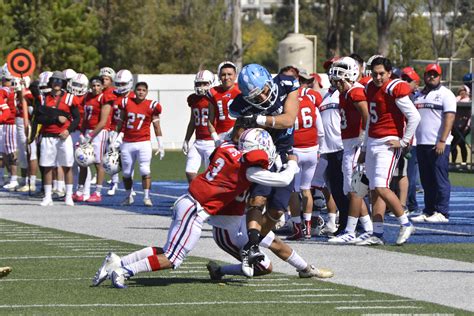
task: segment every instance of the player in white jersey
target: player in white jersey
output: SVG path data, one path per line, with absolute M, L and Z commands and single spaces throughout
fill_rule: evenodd
M 453 137 L 451 133 L 456 111 L 456 97 L 449 89 L 441 85 L 441 67 L 437 64 L 431 64 L 426 67 L 424 75 L 425 87 L 414 101 L 422 119 L 416 131 L 417 145 L 417 154 L 419 166 L 421 183 L 424 189 L 424 197 L 425 207 L 422 215 L 412 218 L 413 222 L 432 222 L 441 223 L 449 221 L 449 203 L 451 187 L 449 180 L 449 161 L 450 145 Z

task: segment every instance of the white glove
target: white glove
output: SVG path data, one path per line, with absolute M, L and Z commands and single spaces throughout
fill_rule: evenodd
M 161 160 L 164 158 L 165 154 L 164 146 L 162 138 L 162 136 L 157 136 L 156 138 L 158 146 L 158 151 L 154 154 L 157 155 L 159 154 L 160 161 Z
M 91 133 L 90 133 L 86 135 L 85 136 L 81 134 L 80 137 L 80 142 L 81 146 L 83 144 L 90 143 L 92 139 L 93 138 Z
M 183 154 L 187 156 L 187 155 L 189 151 L 189 145 L 188 141 L 184 141 L 182 147 Z

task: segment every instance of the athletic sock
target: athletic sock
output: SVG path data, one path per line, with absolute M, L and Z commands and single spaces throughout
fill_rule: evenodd
M 45 199 L 52 199 L 52 185 L 46 185 L 46 184 L 43 186 L 45 195 Z
M 147 247 L 140 250 L 134 252 L 122 257 L 121 258 L 122 265 L 129 265 L 135 262 L 137 262 L 144 259 L 148 257 L 156 254 L 156 253 L 153 247 Z
M 312 215 L 311 213 L 304 213 L 303 216 L 304 220 L 307 221 L 311 221 Z
M 149 198 L 149 193 L 150 189 L 144 189 L 144 198 L 147 199 Z
M 384 230 L 383 226 L 383 222 L 373 222 L 373 230 L 374 236 L 381 238 L 383 236 Z
M 225 265 L 220 267 L 220 272 L 225 275 L 243 275 L 243 273 L 241 267 L 242 267 L 241 264 L 234 264 L 230 265 Z
M 373 226 L 372 221 L 369 215 L 365 215 L 359 218 L 359 219 L 362 226 L 366 233 L 367 232 L 373 232 Z
M 33 175 L 29 177 L 29 182 L 31 186 L 34 186 L 36 183 L 36 175 Z
M 66 186 L 66 197 L 69 198 L 67 197 L 72 197 L 73 191 L 73 184 L 68 184 L 64 185 Z
M 405 226 L 409 226 L 411 225 L 406 214 L 401 215 L 403 216 L 397 217 L 397 219 L 400 224 L 400 225 Z
M 57 186 L 57 190 L 60 191 L 65 191 L 65 181 L 60 181 L 58 180 Z
M 298 270 L 304 270 L 308 265 L 306 261 L 305 261 L 294 249 L 291 254 L 287 260 L 285 261 L 287 262 Z
M 346 232 L 350 233 L 354 233 L 357 225 L 358 219 L 357 217 L 349 216 L 348 217 L 347 224 L 345 230 Z
M 336 226 L 336 214 L 334 213 L 328 213 L 328 223 L 327 223 L 329 227 L 335 228 Z
M 124 265 L 123 267 L 128 270 L 130 270 L 135 276 L 137 273 L 144 272 L 149 272 L 153 271 L 150 265 L 148 258 L 146 258 L 139 261 L 132 263 L 128 265 Z
M 17 175 L 12 175 L 10 181 L 13 182 L 17 182 L 18 180 L 18 179 Z

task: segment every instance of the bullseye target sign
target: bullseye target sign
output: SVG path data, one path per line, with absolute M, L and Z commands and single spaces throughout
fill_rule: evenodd
M 25 49 L 21 48 L 15 50 L 8 54 L 7 59 L 7 63 L 8 69 L 13 76 L 18 77 L 31 76 L 35 70 L 36 64 L 35 59 L 32 53 Z

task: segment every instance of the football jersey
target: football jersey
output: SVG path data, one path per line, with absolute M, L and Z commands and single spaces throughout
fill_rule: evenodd
M 0 89 L 0 93 L 10 110 L 10 114 L 3 123 L 4 124 L 9 124 L 7 125 L 15 124 L 16 112 L 16 106 L 15 93 L 11 87 L 3 87 Z
M 299 98 L 299 109 L 296 121 L 295 120 L 294 143 L 294 148 L 304 148 L 313 147 L 318 144 L 318 131 L 316 125 L 316 121 L 317 117 L 314 96 L 309 94 Z
M 324 140 L 320 145 L 320 153 L 331 153 L 343 150 L 343 145 L 341 135 L 341 121 L 339 101 L 339 91 L 333 87 L 331 87 L 324 96 L 321 104 L 319 107 L 319 111 L 323 122 L 324 130 L 325 135 Z
M 316 108 L 317 106 L 318 108 L 322 101 L 322 97 L 320 93 L 319 92 L 315 90 L 310 88 L 306 88 L 300 87 L 298 90 L 298 94 L 299 98 L 301 98 L 306 95 L 311 95 L 314 99 L 314 101 Z
M 150 125 L 151 125 L 153 116 L 161 114 L 162 108 L 160 104 L 156 101 L 146 99 L 138 103 L 135 102 L 135 98 L 125 97 L 122 101 L 121 107 L 120 109 L 125 112 L 125 120 L 122 129 L 124 133 L 123 142 L 133 142 L 150 141 Z
M 361 78 L 358 82 L 359 83 L 365 87 L 372 79 L 372 76 L 365 76 Z
M 110 87 L 103 91 L 104 95 L 108 96 L 107 97 L 106 100 L 110 99 L 113 103 L 112 108 L 110 112 L 111 119 L 110 130 L 115 131 L 117 127 L 118 122 L 121 121 L 121 114 L 120 107 L 123 99 L 127 97 L 134 98 L 135 96 L 134 92 L 132 91 L 126 96 L 118 95 L 113 92 L 114 88 Z
M 341 135 L 342 139 L 347 139 L 359 137 L 362 122 L 362 118 L 360 113 L 355 106 L 354 103 L 366 101 L 366 97 L 365 93 L 364 88 L 361 84 L 356 82 L 348 91 L 340 95 L 339 101 L 340 103 L 341 127 Z
M 229 107 L 237 96 L 241 93 L 236 83 L 232 88 L 228 90 L 224 90 L 224 88 L 220 86 L 214 87 L 210 89 L 209 93 L 209 97 L 211 101 L 211 106 L 214 106 L 215 120 L 213 123 L 217 133 L 220 134 L 226 132 L 231 129 L 234 125 L 236 119 L 229 115 Z
M 242 93 L 237 96 L 229 107 L 230 115 L 234 117 L 248 116 L 256 114 L 271 116 L 276 116 L 282 114 L 284 110 L 284 104 L 289 93 L 296 91 L 299 87 L 299 81 L 292 77 L 283 75 L 280 74 L 273 78 L 273 82 L 277 87 L 277 97 L 273 105 L 263 111 L 244 100 Z M 293 127 L 286 129 L 278 129 L 266 128 L 271 135 L 276 147 L 277 152 L 283 152 L 291 149 L 293 145 Z
M 210 215 L 220 215 L 220 210 L 231 202 L 238 196 L 246 191 L 251 186 L 251 182 L 247 179 L 246 174 L 248 168 L 252 166 L 259 166 L 265 169 L 268 167 L 268 157 L 265 151 L 261 150 L 257 150 L 251 151 L 245 154 L 237 149 L 236 144 L 229 142 L 225 142 L 214 151 L 210 158 L 210 163 L 206 171 L 198 176 L 190 183 L 189 192 L 201 205 Z
M 2 97 L 0 95 L 0 124 L 3 124 L 5 120 L 9 117 L 10 113 L 10 111 L 8 105 L 2 101 Z
M 65 112 L 70 115 L 71 113 L 71 107 L 77 107 L 79 104 L 79 100 L 71 94 L 64 92 L 58 96 L 54 96 L 48 93 L 42 99 L 42 105 L 40 106 L 52 107 Z M 56 123 L 49 125 L 43 125 L 41 132 L 45 134 L 59 134 L 66 130 L 70 126 L 71 121 L 69 117 L 64 124 Z M 60 98 L 59 102 L 56 101 Z
M 27 103 L 27 107 L 32 104 L 33 104 L 34 100 L 34 98 L 30 90 L 26 89 L 24 93 L 23 97 Z M 16 108 L 16 117 L 22 118 L 23 116 L 23 107 L 18 98 L 15 100 Z M 31 118 L 31 116 L 32 115 L 28 114 L 28 117 Z
M 95 129 L 100 120 L 101 113 L 102 107 L 106 104 L 105 99 L 105 95 L 102 93 L 95 95 L 91 93 L 87 93 L 84 98 L 84 107 L 83 124 L 83 128 L 92 130 Z M 107 122 L 103 129 L 105 130 L 109 130 L 111 122 L 111 116 L 109 115 Z
M 417 128 L 416 133 L 417 144 L 424 145 L 435 145 L 439 140 L 443 131 L 442 121 L 443 122 L 443 113 L 456 113 L 456 109 L 457 105 L 456 98 L 452 91 L 445 87 L 440 85 L 438 88 L 428 91 L 422 91 L 416 98 L 414 103 L 420 114 L 421 120 Z M 445 141 L 448 146 L 451 142 L 453 137 L 450 132 L 448 137 Z
M 80 116 L 80 120 L 78 125 L 76 129 L 80 131 L 82 129 L 84 121 L 84 110 L 85 112 L 84 103 L 85 97 L 84 95 L 82 96 L 75 96 L 75 97 L 77 101 L 77 106 Z
M 210 101 L 207 96 L 201 96 L 194 94 L 189 95 L 187 99 L 188 106 L 190 107 L 193 114 L 194 119 L 195 131 L 195 136 L 196 140 L 211 140 L 212 138 L 208 129 L 208 108 Z
M 380 87 L 376 86 L 372 80 L 366 88 L 367 101 L 369 105 L 369 127 L 368 136 L 372 138 L 383 138 L 389 136 L 396 136 L 402 139 L 405 125 L 405 116 L 395 103 L 396 99 L 410 95 L 411 89 L 407 83 L 398 79 L 393 80 L 389 80 Z

